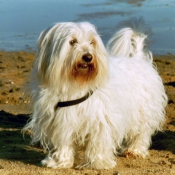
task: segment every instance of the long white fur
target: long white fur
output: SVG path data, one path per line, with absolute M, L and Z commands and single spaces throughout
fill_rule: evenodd
M 33 142 L 40 141 L 44 148 L 48 150 L 48 155 L 42 162 L 43 165 L 54 168 L 70 168 L 74 166 L 75 144 L 86 145 L 84 162 L 77 167 L 84 167 L 98 169 L 108 169 L 116 166 L 115 155 L 118 149 L 125 147 L 130 153 L 144 157 L 148 155 L 148 151 L 151 141 L 151 137 L 157 130 L 162 130 L 165 120 L 165 107 L 167 103 L 167 98 L 162 81 L 154 67 L 152 61 L 151 52 L 144 48 L 144 42 L 147 36 L 143 33 L 140 33 L 138 26 L 137 31 L 130 27 L 125 28 L 115 34 L 109 42 L 107 48 L 111 56 L 108 55 L 102 42 L 93 25 L 86 22 L 80 23 L 59 23 L 45 30 L 40 36 L 38 43 L 38 54 L 31 78 L 30 91 L 29 91 L 32 101 L 33 113 L 31 117 L 31 121 L 25 126 L 24 130 L 31 130 Z M 80 59 L 84 53 L 91 53 L 97 61 L 97 65 L 98 71 L 95 77 L 86 81 L 82 85 L 78 81 L 74 81 L 68 75 L 75 62 Z M 80 98 L 91 90 L 95 91 L 86 101 L 74 106 L 59 108 L 55 111 L 54 107 L 58 101 L 65 101 Z M 77 40 L 76 46 L 70 46 L 69 41 L 73 38 Z M 96 45 L 91 44 L 91 40 L 95 41 Z

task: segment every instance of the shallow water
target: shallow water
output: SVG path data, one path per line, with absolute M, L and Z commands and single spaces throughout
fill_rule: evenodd
M 40 32 L 55 22 L 72 21 L 76 22 L 79 21 L 88 21 L 94 24 L 97 28 L 105 44 L 117 29 L 117 24 L 122 21 L 134 17 L 138 17 L 142 16 L 152 29 L 151 42 L 151 50 L 156 54 L 165 54 L 170 53 L 175 54 L 175 0 L 94 0 L 83 1 L 81 0 L 72 1 L 74 0 L 0 0 L 0 50 L 12 51 L 25 50 L 36 50 L 36 42 Z

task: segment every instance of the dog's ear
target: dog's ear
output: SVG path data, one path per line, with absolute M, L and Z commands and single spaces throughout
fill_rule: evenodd
M 50 77 L 51 75 L 53 80 L 55 78 L 53 77 L 55 73 L 53 69 L 57 69 L 57 73 L 59 73 L 58 67 L 55 67 L 63 64 L 61 63 L 64 62 L 65 57 L 70 46 L 69 42 L 66 42 L 69 37 L 69 35 L 72 23 L 57 23 L 52 26 L 48 28 L 40 34 L 40 36 L 38 40 L 38 49 L 36 65 L 35 66 L 38 77 L 38 81 L 39 80 L 41 85 L 48 84 L 50 79 L 49 75 Z
M 109 66 L 108 55 L 107 51 L 104 45 L 102 40 L 98 34 L 93 35 L 95 36 L 94 41 L 96 51 L 96 55 L 98 62 L 98 76 L 97 74 L 99 82 L 106 82 L 104 81 L 107 77 L 108 79 L 108 75 L 109 71 L 108 72 L 109 67 L 107 66 Z
M 38 50 L 36 64 L 36 68 L 38 79 L 42 84 L 45 83 L 46 83 L 47 77 L 47 73 L 46 73 L 49 66 L 51 57 L 52 49 L 52 42 L 54 33 L 56 29 L 51 27 L 41 33 L 38 40 Z
M 106 58 L 108 57 L 107 54 L 107 52 L 102 40 L 99 35 L 96 35 L 95 40 L 95 45 L 97 52 L 100 52 L 100 55 Z

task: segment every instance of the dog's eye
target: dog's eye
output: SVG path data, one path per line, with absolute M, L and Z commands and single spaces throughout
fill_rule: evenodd
M 91 39 L 90 44 L 95 44 L 95 42 L 96 41 L 92 40 Z
M 69 44 L 73 46 L 76 42 L 77 44 L 77 40 L 76 39 L 72 39 L 69 43 L 71 43 Z

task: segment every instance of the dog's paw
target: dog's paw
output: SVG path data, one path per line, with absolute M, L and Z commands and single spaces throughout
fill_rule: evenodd
M 113 168 L 116 166 L 116 162 L 115 161 L 111 161 L 107 163 L 108 162 L 98 161 L 97 162 L 89 163 L 84 163 L 79 165 L 74 168 L 77 169 L 81 169 L 79 170 L 86 169 L 98 169 L 100 170 L 107 169 L 105 170 Z
M 128 159 L 129 157 L 134 158 L 138 157 L 141 158 L 147 158 L 145 157 L 149 155 L 149 154 L 148 150 L 143 150 L 135 149 L 133 150 L 129 150 L 124 153 L 124 154 Z
M 45 158 L 42 162 L 41 162 L 43 166 L 44 166 L 55 169 L 60 168 L 69 168 L 73 167 L 73 162 L 67 161 L 62 162 L 64 161 L 60 162 L 59 162 L 50 157 Z
M 75 169 L 79 170 L 88 169 L 92 169 L 92 167 L 90 163 L 83 163 L 81 164 L 76 166 Z

